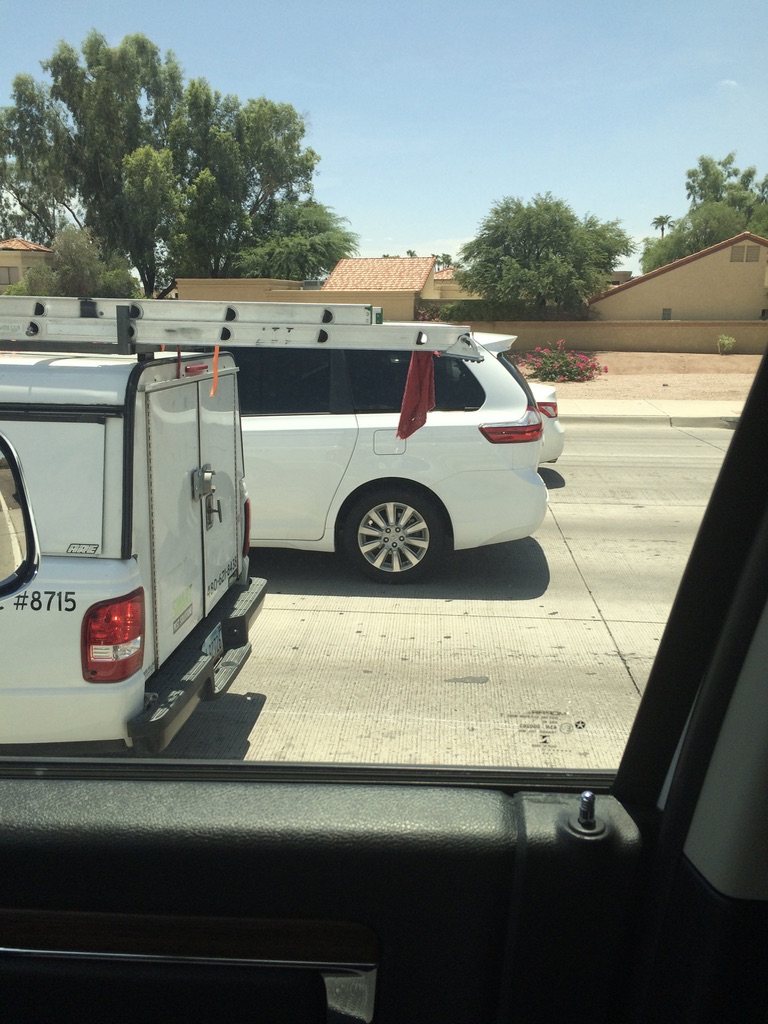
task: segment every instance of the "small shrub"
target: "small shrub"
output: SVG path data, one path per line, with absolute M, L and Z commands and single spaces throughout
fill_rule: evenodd
M 736 338 L 722 334 L 718 337 L 717 344 L 718 352 L 721 356 L 730 353 L 736 344 Z
M 607 367 L 600 365 L 594 356 L 566 349 L 564 340 L 559 340 L 554 348 L 537 348 L 531 352 L 520 353 L 516 358 L 517 364 L 526 377 L 548 382 L 563 382 L 567 381 L 586 382 L 607 371 Z
M 419 306 L 416 310 L 416 320 L 420 322 L 435 322 L 437 323 L 444 322 L 441 308 L 436 306 Z

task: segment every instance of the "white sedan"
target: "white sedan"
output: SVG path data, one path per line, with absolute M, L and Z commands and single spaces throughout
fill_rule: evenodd
M 542 417 L 543 428 L 542 441 L 539 459 L 539 463 L 555 463 L 564 450 L 564 430 L 558 418 L 557 392 L 554 386 L 548 383 L 536 383 L 527 381 L 522 372 L 507 355 L 517 336 L 475 332 L 474 337 L 484 348 L 496 358 L 524 389 L 529 389 Z
M 529 383 L 543 422 L 543 432 L 540 463 L 555 463 L 564 450 L 564 429 L 558 418 L 558 406 L 556 389 L 552 385 L 543 383 Z

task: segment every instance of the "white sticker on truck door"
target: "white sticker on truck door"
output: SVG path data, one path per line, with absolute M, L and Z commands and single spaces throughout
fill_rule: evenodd
M 187 620 L 193 616 L 192 586 L 188 586 L 177 596 L 173 603 L 172 617 L 173 625 L 173 633 L 176 633 Z

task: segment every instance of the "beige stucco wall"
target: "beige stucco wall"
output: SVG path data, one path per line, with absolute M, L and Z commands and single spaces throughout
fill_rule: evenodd
M 560 339 L 564 340 L 567 348 L 590 352 L 607 351 L 717 353 L 717 339 L 722 333 L 736 338 L 734 352 L 741 354 L 762 354 L 768 345 L 768 322 L 737 320 L 685 321 L 647 321 L 513 322 L 474 323 L 469 326 L 478 331 L 516 335 L 515 348 L 528 351 L 538 347 L 552 346 Z
M 735 352 L 745 354 L 761 354 L 768 343 L 768 322 L 739 320 L 662 321 L 658 319 L 634 321 L 596 321 L 558 322 L 499 322 L 470 324 L 477 330 L 517 335 L 516 347 L 525 350 L 553 344 L 562 337 L 568 347 L 585 351 L 717 352 L 717 338 L 723 333 L 736 338 Z M 382 307 L 385 321 L 413 321 L 419 293 L 411 291 L 391 292 L 302 290 L 300 282 L 253 279 L 178 279 L 178 298 L 226 301 L 252 301 L 333 303 L 359 303 Z M 753 264 L 738 265 L 743 269 L 752 268 Z
M 177 282 L 178 299 L 237 301 L 299 302 L 333 304 L 340 303 L 364 304 L 382 308 L 384 320 L 394 321 L 403 320 L 410 321 L 415 318 L 419 293 L 415 291 L 332 291 L 312 289 L 302 290 L 301 282 L 260 279 L 189 279 L 179 278 Z
M 301 291 L 302 282 L 275 279 L 187 278 L 178 278 L 176 284 L 178 299 L 212 300 L 221 301 L 285 301 L 273 298 L 271 293 L 275 289 L 292 292 L 290 301 L 303 301 L 294 294 Z
M 479 296 L 466 292 L 454 279 L 446 281 L 436 281 L 435 286 L 437 293 L 436 298 L 445 302 L 451 302 L 469 299 L 477 299 Z
M 392 291 L 333 291 L 323 290 L 319 292 L 306 292 L 301 294 L 308 297 L 303 301 L 320 301 L 331 304 L 340 303 L 364 304 L 382 308 L 384 321 L 411 321 L 415 319 L 420 293 L 412 290 Z
M 756 320 L 768 306 L 768 249 L 760 244 L 758 262 L 731 262 L 731 247 L 716 251 L 619 291 L 609 294 L 592 304 L 591 308 L 605 320 L 661 320 L 663 308 L 671 309 L 671 320 Z
M 424 299 L 437 299 L 441 298 L 441 295 L 439 282 L 436 282 L 434 278 L 434 267 L 430 272 L 426 282 L 421 291 L 421 297 Z

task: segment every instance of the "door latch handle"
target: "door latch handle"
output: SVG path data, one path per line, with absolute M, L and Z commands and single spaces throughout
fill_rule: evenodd
M 205 464 L 192 472 L 192 480 L 193 500 L 198 501 L 205 497 L 214 493 L 216 488 L 212 481 L 216 473 L 212 469 L 210 464 Z
M 211 529 L 213 525 L 214 517 L 218 517 L 219 523 L 223 523 L 221 500 L 217 498 L 214 505 L 213 492 L 216 492 L 214 487 L 211 493 L 206 496 L 206 528 Z

